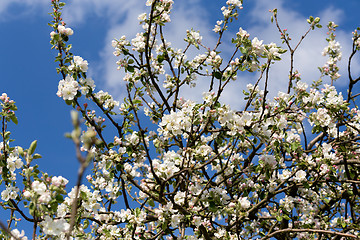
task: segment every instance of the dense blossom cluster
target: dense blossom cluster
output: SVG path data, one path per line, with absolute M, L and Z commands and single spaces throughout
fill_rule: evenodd
M 328 46 L 324 48 L 323 52 L 322 53 L 323 56 L 329 56 L 329 57 L 326 63 L 321 69 L 322 73 L 331 77 L 332 81 L 337 79 L 340 77 L 339 70 L 337 63 L 341 60 L 342 56 L 340 43 L 335 40 L 335 36 L 337 36 L 332 32 L 334 32 L 336 27 L 338 27 L 334 22 L 330 22 L 328 26 L 329 32 L 327 33 L 331 36 L 327 39 L 328 43 Z
M 229 239 L 356 239 L 360 238 L 359 159 L 360 114 L 352 90 L 359 78 L 351 78 L 347 98 L 332 85 L 333 81 L 339 78 L 337 63 L 341 58 L 341 48 L 335 37 L 335 24 L 330 21 L 328 44 L 322 54 L 330 57 L 326 65 L 320 69 L 323 77 L 330 76 L 332 84 L 322 84 L 320 80 L 310 85 L 301 80 L 298 71 L 290 76 L 288 92 L 279 91 L 275 98 L 268 97 L 267 81 L 272 64 L 280 60 L 285 50 L 274 43 L 266 44 L 240 27 L 232 40 L 236 52 L 230 57 L 220 52 L 217 45 L 213 48 L 205 47 L 199 32 L 190 29 L 185 34 L 186 50 L 173 48 L 165 39 L 162 29 L 170 20 L 173 0 L 148 0 L 149 12 L 138 16 L 144 30 L 129 41 L 124 36 L 112 42 L 119 70 L 124 70 L 127 96 L 120 104 L 110 93 L 100 90 L 95 92 L 95 81 L 87 76 L 88 62 L 79 56 L 74 56 L 67 42 L 73 31 L 61 20 L 61 8 L 65 5 L 57 0 L 52 0 L 54 21 L 51 42 L 58 51 L 59 72 L 63 78 L 59 83 L 57 94 L 76 110 L 72 112 L 74 129 L 68 136 L 74 141 L 80 166 L 78 178 L 84 182 L 67 189 L 68 180 L 60 176 L 51 176 L 40 171 L 34 161 L 41 156 L 35 152 L 36 140 L 26 149 L 13 145 L 5 123 L 12 122 L 17 123 L 15 103 L 6 94 L 0 95 L 3 123 L 2 142 L 0 146 L 1 200 L 1 206 L 11 210 L 9 229 L 3 229 L 1 237 L 28 240 L 24 232 L 16 228 L 22 224 L 17 213 L 34 225 L 33 239 L 188 239 L 192 240 Z M 259 81 L 245 86 L 243 110 L 235 109 L 219 101 L 224 89 L 244 71 L 259 73 Z M 242 0 L 229 0 L 222 9 L 223 19 L 216 22 L 214 32 L 218 34 L 220 43 L 229 23 L 237 17 L 242 7 Z M 202 93 L 202 100 L 198 101 L 182 98 L 180 89 L 187 86 L 195 87 L 198 75 L 209 79 L 209 90 Z M 193 48 L 204 51 L 191 59 L 186 52 Z M 359 49 L 359 36 L 355 30 L 353 56 Z M 311 18 L 309 32 L 321 20 Z M 289 40 L 286 30 L 280 30 L 282 39 Z M 90 166 L 94 167 L 83 180 L 84 170 Z M 109 131 L 104 122 L 113 126 L 116 131 Z M 277 23 L 277 15 L 274 9 L 273 14 Z
M 60 81 L 58 87 L 57 95 L 65 100 L 73 100 L 76 95 L 79 88 L 79 85 L 77 81 L 75 81 L 73 77 L 69 75 L 67 75 L 66 78 Z

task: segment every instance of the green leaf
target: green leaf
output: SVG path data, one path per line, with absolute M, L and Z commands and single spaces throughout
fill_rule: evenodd
M 72 105 L 73 101 L 74 100 L 65 100 L 65 103 L 68 105 Z
M 344 229 L 347 225 L 347 223 L 346 222 L 342 222 L 341 224 Z
M 23 157 L 24 155 L 24 151 L 22 147 L 18 146 L 18 148 L 17 146 L 18 152 L 20 155 L 21 156 Z
M 221 72 L 214 72 L 213 75 L 216 79 L 221 79 L 222 77 L 222 76 Z
M 50 205 L 52 211 L 56 211 L 58 206 L 59 205 L 55 202 L 52 202 Z
M 31 144 L 28 151 L 29 155 L 32 155 L 34 153 L 37 146 L 37 140 L 34 140 Z
M 15 115 L 11 115 L 11 117 L 10 117 L 13 122 L 17 125 L 18 123 L 17 117 Z
M 57 202 L 62 203 L 64 200 L 62 195 L 56 195 L 55 199 L 56 199 Z
M 87 194 L 85 192 L 81 191 L 80 194 L 80 198 L 84 200 L 87 200 Z
M 39 154 L 34 154 L 33 159 L 38 159 L 43 157 Z
M 10 136 L 10 132 L 8 130 L 6 133 L 5 131 L 4 139 L 7 140 L 8 140 Z
M 288 215 L 284 215 L 283 218 L 286 220 L 290 220 L 290 217 Z
M 155 205 L 153 199 L 152 199 L 148 201 L 149 206 L 154 207 L 155 207 Z
M 158 55 L 157 58 L 158 62 L 160 63 L 164 61 L 165 57 L 162 55 Z
M 129 66 L 125 69 L 130 72 L 134 72 L 134 66 Z
M 85 229 L 88 228 L 89 224 L 89 220 L 87 219 L 85 219 L 83 225 L 84 230 Z

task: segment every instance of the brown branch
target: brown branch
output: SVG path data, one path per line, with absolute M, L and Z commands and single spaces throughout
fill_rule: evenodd
M 290 52 L 290 63 L 289 80 L 287 93 L 290 94 L 291 89 L 292 85 L 293 76 L 294 60 L 294 54 L 297 49 L 308 34 L 313 28 L 314 25 L 312 23 L 311 25 L 305 34 L 301 36 L 301 38 L 297 44 L 293 49 L 290 44 L 290 39 L 286 37 L 286 35 L 285 31 L 282 30 L 278 22 L 277 15 L 278 14 L 274 14 L 274 17 L 276 25 L 279 31 L 283 37 L 283 39 L 287 46 Z
M 76 152 L 76 156 L 79 162 L 80 162 L 80 166 L 78 172 L 78 176 L 76 186 L 75 198 L 74 198 L 72 203 L 71 210 L 70 225 L 69 230 L 66 235 L 66 239 L 69 240 L 71 236 L 71 234 L 74 228 L 76 220 L 77 210 L 79 206 L 78 204 L 80 188 L 84 172 L 88 164 L 88 158 L 90 153 L 87 154 L 86 158 L 81 154 L 80 147 L 80 141 L 79 137 L 73 137 L 74 145 L 75 143 Z M 75 130 L 80 127 L 80 123 L 78 119 L 77 119 L 75 120 L 74 121 L 74 126 Z M 94 144 L 94 142 L 91 143 Z
M 167 109 L 170 113 L 171 109 L 171 108 L 169 104 L 163 94 L 160 88 L 156 82 L 154 77 L 152 73 L 151 67 L 150 54 L 151 53 L 150 40 L 151 29 L 153 20 L 153 16 L 155 8 L 157 1 L 154 1 L 151 8 L 149 23 L 148 29 L 146 34 L 145 53 L 146 62 L 146 66 L 151 82 L 155 88 L 159 95 L 162 100 L 166 106 Z
M 35 222 L 35 219 L 32 219 L 26 216 L 24 213 L 18 206 L 13 199 L 10 199 L 10 201 L 15 209 L 17 210 L 15 211 L 18 211 L 24 219 L 30 222 Z
M 360 239 L 360 237 L 356 236 L 356 235 L 344 233 L 331 231 L 330 230 L 312 229 L 296 229 L 289 228 L 285 229 L 281 229 L 274 232 L 260 239 L 263 240 L 268 239 L 277 235 L 278 234 L 290 232 L 307 232 L 329 234 L 343 237 L 347 237 L 355 239 Z

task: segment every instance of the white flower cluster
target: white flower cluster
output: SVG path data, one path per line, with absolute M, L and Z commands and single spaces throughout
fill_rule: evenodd
M 76 71 L 87 72 L 88 68 L 88 62 L 81 57 L 79 56 L 74 56 L 70 66 L 67 68 L 71 71 Z
M 227 19 L 232 16 L 233 16 L 235 17 L 239 15 L 235 12 L 233 12 L 236 7 L 240 9 L 243 9 L 242 4 L 240 0 L 229 0 L 225 3 L 229 6 L 223 6 L 221 9 L 223 15 L 225 19 Z
M 335 107 L 340 106 L 344 104 L 344 100 L 341 92 L 338 93 L 334 86 L 328 85 L 330 84 L 325 84 L 324 87 L 324 89 L 322 89 L 322 93 L 326 95 L 326 100 L 324 100 L 325 103 L 327 107 Z
M 195 44 L 200 44 L 202 40 L 202 37 L 198 31 L 190 30 L 192 31 L 187 30 L 187 39 L 184 39 L 191 44 L 197 45 Z
M 191 117 L 193 116 L 193 108 L 195 104 L 193 101 L 188 100 L 183 104 L 183 108 L 182 110 L 177 112 L 173 112 L 173 111 L 169 114 L 164 115 L 160 124 L 159 123 L 160 128 L 157 131 L 165 137 L 168 137 L 175 136 L 183 134 L 183 137 L 187 138 L 186 137 L 186 133 L 189 132 L 192 125 Z
M 220 32 L 221 28 L 221 25 L 225 22 L 222 20 L 218 21 L 217 21 L 215 26 L 213 30 L 216 34 L 217 33 Z
M 275 43 L 271 43 L 267 45 L 269 58 L 274 59 L 274 58 L 278 58 L 280 57 L 279 48 L 280 47 L 277 47 Z
M 73 31 L 71 28 L 66 28 L 66 27 L 62 25 L 58 25 L 57 29 L 59 34 L 61 34 L 67 36 L 73 35 L 74 32 Z M 54 39 L 57 34 L 55 31 L 52 31 L 50 34 L 51 39 Z
M 116 106 L 119 106 L 119 102 L 114 100 L 112 96 L 107 92 L 101 90 L 95 94 L 95 96 L 98 100 L 103 106 L 104 108 L 108 109 L 112 109 Z
M 1 192 L 1 197 L 4 202 L 5 200 L 5 202 L 10 200 L 11 199 L 16 199 L 18 195 L 19 189 L 19 188 L 12 186 L 6 186 L 6 189 Z
M 73 100 L 77 94 L 77 92 L 79 89 L 79 85 L 77 81 L 75 81 L 73 77 L 69 75 L 67 75 L 66 78 L 60 81 L 58 87 L 57 96 L 61 97 L 65 100 Z
M 263 40 L 259 40 L 256 36 L 252 41 L 252 49 L 254 53 L 258 56 L 260 56 L 264 53 L 265 49 L 264 45 L 263 44 Z
M 333 61 L 336 61 L 341 60 L 342 54 L 340 50 L 341 50 L 341 46 L 340 43 L 334 40 L 330 40 L 328 43 L 328 46 L 324 48 L 322 54 L 323 56 L 330 55 L 333 57 L 331 58 L 337 58 Z
M 63 218 L 59 219 L 53 219 L 48 216 L 45 216 L 45 218 L 43 222 L 41 223 L 44 233 L 49 235 L 56 236 L 60 236 L 65 237 L 65 235 L 64 234 L 69 230 L 70 226 L 70 224 L 64 219 Z
M 35 194 L 36 194 L 40 197 L 38 199 L 39 203 L 47 204 L 51 200 L 51 196 L 50 192 L 47 188 L 47 187 L 44 182 L 41 182 L 37 180 L 31 184 L 31 187 Z
M 233 5 L 241 9 L 242 9 L 242 4 L 240 0 L 229 0 L 225 3 L 228 5 Z
M 12 236 L 10 239 L 11 240 L 28 240 L 28 239 L 25 235 L 25 233 L 23 229 L 21 232 L 17 229 L 13 229 L 11 232 Z
M 262 155 L 259 159 L 260 166 L 261 165 L 265 167 L 266 166 L 270 167 L 270 169 L 274 169 L 276 166 L 278 162 L 275 157 L 276 156 L 270 155 Z
M 17 148 L 12 152 L 10 153 L 7 159 L 7 167 L 10 172 L 11 176 L 11 179 L 16 179 L 16 175 L 15 170 L 18 169 L 22 168 L 24 164 L 23 163 L 22 159 L 19 156 L 18 148 Z M 3 148 L 3 143 L 0 144 L 1 148 L 2 150 Z
M 227 190 L 221 187 L 215 187 L 208 190 L 203 191 L 203 195 L 202 193 L 201 198 L 207 204 L 209 204 L 207 200 L 212 199 L 217 199 L 219 204 L 221 205 L 225 205 L 229 204 L 229 200 L 230 198 L 228 194 Z
M 334 86 L 329 85 L 325 84 L 323 89 L 320 92 L 311 88 L 309 96 L 304 97 L 304 102 L 307 103 L 309 102 L 317 105 L 321 104 L 325 104 L 326 108 L 321 108 L 317 109 L 317 112 L 310 113 L 309 120 L 310 124 L 319 125 L 323 127 L 327 126 L 328 127 L 334 127 L 334 123 L 330 114 L 328 108 L 336 108 L 344 105 L 344 100 L 342 94 L 337 92 Z
M 329 56 L 328 60 L 322 68 L 322 72 L 326 75 L 329 75 L 332 81 L 337 79 L 341 76 L 339 73 L 339 69 L 337 65 L 337 63 L 341 60 L 342 56 L 341 47 L 340 43 L 335 40 L 335 35 L 330 31 L 335 31 L 335 27 L 337 27 L 334 22 L 330 22 L 328 26 L 330 34 L 330 38 L 326 40 L 328 40 L 328 46 L 324 48 L 323 52 L 322 53 L 323 56 Z
M 355 29 L 352 33 L 353 35 L 353 39 L 352 37 L 353 43 L 358 51 L 360 48 L 360 36 L 358 32 L 359 29 Z
M 66 35 L 68 36 L 73 35 L 74 32 L 73 31 L 71 28 L 66 28 L 65 26 L 61 25 L 59 25 L 58 28 L 59 33 L 62 34 Z
M 97 215 L 97 214 L 101 208 L 100 204 L 97 202 L 101 201 L 100 192 L 97 190 L 91 192 L 89 188 L 84 185 L 81 185 L 80 188 L 79 192 L 78 197 L 82 199 L 82 206 L 86 211 L 85 213 L 84 211 L 84 216 L 93 216 Z M 57 216 L 61 218 L 65 217 L 68 212 L 69 214 L 70 210 L 70 206 L 72 206 L 72 204 L 76 196 L 76 187 L 75 187 L 68 193 L 68 197 L 66 197 L 64 202 L 62 204 L 58 205 L 57 212 Z
M 154 16 L 158 16 L 160 17 L 159 22 L 164 23 L 170 22 L 171 21 L 170 16 L 170 12 L 174 3 L 173 0 L 160 0 L 162 1 L 158 1 L 154 12 Z M 146 4 L 147 6 L 151 6 L 154 2 L 154 0 L 147 0 Z
M 83 95 L 86 95 L 91 91 L 89 90 L 94 91 L 94 90 L 96 86 L 93 79 L 91 78 L 85 78 L 87 79 L 80 78 L 79 81 L 81 85 L 80 90 Z
M 225 126 L 230 129 L 229 133 L 233 135 L 243 131 L 244 130 L 244 126 L 248 126 L 252 125 L 253 113 L 249 112 L 244 112 L 240 114 L 239 114 L 235 111 L 231 110 L 227 105 L 223 109 L 219 110 L 219 116 L 218 120 L 221 125 L 221 126 Z
M 218 55 L 215 51 L 211 51 L 208 56 L 206 60 L 207 63 L 215 68 L 221 67 L 220 66 L 222 62 L 222 59 L 220 55 Z
M 314 105 L 318 105 L 322 103 L 324 100 L 324 95 L 320 92 L 314 89 L 310 89 L 309 96 L 305 96 L 303 99 L 303 100 L 305 104 L 310 103 Z
M 250 34 L 245 30 L 240 27 L 238 33 L 237 31 L 236 35 L 242 38 L 249 38 Z
M 329 113 L 327 109 L 325 108 L 320 108 L 317 110 L 318 111 L 311 114 L 309 120 L 311 124 L 314 124 L 319 125 L 323 127 L 325 127 L 329 126 L 332 120 L 331 116 L 327 113 Z
M 355 42 L 356 47 L 359 48 L 360 48 L 360 38 L 357 38 Z
M 249 201 L 247 197 L 240 197 L 238 200 L 241 208 L 243 209 L 247 209 L 251 206 L 251 202 Z
M 137 33 L 135 39 L 134 37 L 131 41 L 131 43 L 133 47 L 132 49 L 135 51 L 139 52 L 143 52 L 145 49 L 146 44 L 145 42 L 146 38 L 145 38 L 144 34 L 140 33 Z
M 125 47 L 130 45 L 130 43 L 127 39 L 126 41 L 126 36 L 123 36 L 119 39 L 112 40 L 112 47 L 115 48 L 115 51 L 112 53 L 116 56 L 120 56 L 120 55 L 123 51 L 125 48 Z
M 183 161 L 183 158 L 178 154 L 173 151 L 165 152 L 162 161 L 158 160 L 154 160 L 153 164 L 155 169 L 156 169 L 155 173 L 160 176 L 166 179 L 172 176 L 173 176 L 174 173 L 178 172 Z

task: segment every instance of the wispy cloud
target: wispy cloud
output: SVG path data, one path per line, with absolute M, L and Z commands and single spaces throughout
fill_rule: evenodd
M 95 17 L 93 16 L 107 18 L 109 21 L 110 26 L 116 24 L 120 21 L 122 21 L 130 16 L 134 19 L 136 19 L 136 15 L 131 15 L 135 12 L 144 10 L 145 5 L 144 1 L 136 0 L 127 1 L 121 0 L 86 0 L 86 4 L 84 0 L 73 0 L 69 1 L 64 10 L 64 17 L 68 23 L 73 24 L 80 24 L 85 23 L 87 18 L 90 16 Z
M 293 49 L 309 27 L 306 21 L 307 17 L 303 16 L 294 10 L 285 8 L 282 0 L 268 1 L 262 0 L 258 0 L 256 6 L 251 13 L 254 23 L 254 27 L 250 28 L 249 31 L 260 38 L 269 43 L 273 41 L 280 45 L 281 45 L 280 35 L 275 26 L 275 24 L 270 22 L 270 14 L 262 14 L 267 16 L 265 17 L 258 17 L 261 13 L 265 13 L 270 9 L 277 8 L 280 26 L 287 29 L 292 39 L 294 39 L 291 42 Z M 325 9 L 323 12 L 319 13 L 324 28 L 311 31 L 301 44 L 295 55 L 294 67 L 301 73 L 303 81 L 310 82 L 319 76 L 319 71 L 317 70 L 317 66 L 322 66 L 327 59 L 321 55 L 323 49 L 327 44 L 326 39 L 326 25 L 330 20 L 340 24 L 342 14 L 344 13 L 340 10 L 330 9 Z M 271 77 L 274 81 L 270 83 L 273 89 L 278 89 L 287 84 L 290 63 L 289 59 L 290 53 L 283 54 L 284 61 L 274 64 L 271 71 Z M 344 32 L 339 31 L 338 36 L 339 40 L 343 40 Z M 347 48 L 348 43 L 344 43 L 343 50 Z
M 257 37 L 267 43 L 275 42 L 278 46 L 287 47 L 281 43 L 280 35 L 275 24 L 270 22 L 271 13 L 267 12 L 271 9 L 277 8 L 280 27 L 288 29 L 288 32 L 292 38 L 291 44 L 293 49 L 309 27 L 306 20 L 309 16 L 304 16 L 294 9 L 285 8 L 283 0 L 275 0 L 271 1 L 263 0 L 257 0 L 255 6 L 251 11 L 249 22 L 253 24 L 246 30 L 251 34 L 251 38 Z M 333 21 L 341 26 L 341 20 L 344 14 L 342 10 L 329 7 L 317 14 L 321 19 L 322 29 L 317 29 L 313 31 L 305 38 L 296 52 L 294 58 L 294 69 L 299 71 L 303 82 L 311 83 L 320 77 L 319 67 L 323 66 L 327 58 L 321 55 L 322 50 L 327 46 L 326 35 L 327 30 L 326 26 L 329 21 Z M 281 56 L 283 60 L 272 65 L 269 77 L 269 97 L 277 95 L 278 91 L 287 91 L 288 78 L 290 67 L 290 54 L 288 52 Z M 339 64 L 343 78 L 339 79 L 335 84 L 339 87 L 343 87 L 348 84 L 347 80 L 347 58 L 351 52 L 351 33 L 337 30 L 337 41 L 341 43 L 344 58 Z M 241 101 L 234 102 L 234 96 L 238 96 L 249 82 L 254 83 L 257 79 L 256 75 L 252 78 L 247 75 L 244 77 L 239 77 L 238 81 L 243 83 L 232 83 L 232 87 L 228 88 L 228 92 L 224 95 L 223 100 L 235 107 L 241 107 Z M 359 61 L 353 61 L 353 69 L 358 69 L 360 65 Z M 323 82 L 330 83 L 329 79 L 325 77 Z M 262 82 L 261 87 L 265 85 Z M 360 71 L 356 71 L 358 75 Z
M 144 1 L 136 0 L 129 1 L 107 0 L 88 0 L 85 5 L 82 0 L 73 0 L 67 6 L 63 17 L 73 25 L 84 23 L 89 15 L 108 18 L 109 24 L 103 48 L 101 51 L 98 69 L 104 77 L 106 88 L 119 99 L 123 99 L 124 84 L 122 80 L 123 72 L 116 70 L 116 59 L 112 54 L 113 50 L 110 44 L 112 39 L 125 35 L 131 40 L 141 29 L 138 23 L 137 16 L 141 13 L 149 10 L 144 7 Z M 280 46 L 281 42 L 279 33 L 276 28 L 275 24 L 270 22 L 270 14 L 267 10 L 277 8 L 279 21 L 282 28 L 287 28 L 292 38 L 293 47 L 309 27 L 306 20 L 309 16 L 304 16 L 295 9 L 290 9 L 284 6 L 284 0 L 256 0 L 254 8 L 246 9 L 242 11 L 251 11 L 249 21 L 250 25 L 246 30 L 251 34 L 251 38 L 256 36 L 266 43 L 276 42 Z M 311 31 L 295 54 L 294 68 L 300 71 L 303 81 L 310 83 L 321 75 L 317 68 L 326 62 L 326 58 L 321 55 L 323 48 L 327 45 L 326 39 L 326 23 L 331 20 L 341 25 L 341 20 L 345 12 L 341 10 L 328 7 L 318 14 L 324 27 L 320 30 Z M 216 19 L 210 22 L 204 20 L 213 13 L 206 13 L 206 7 L 201 7 L 202 11 L 198 11 L 202 3 L 198 1 L 185 0 L 175 2 L 171 21 L 166 32 L 167 39 L 171 42 L 173 47 L 184 48 L 183 38 L 186 34 L 186 30 L 193 28 L 200 31 L 204 38 L 209 40 L 208 43 L 214 43 L 216 35 L 211 32 Z M 284 60 L 271 66 L 269 88 L 272 97 L 279 91 L 286 91 L 290 64 L 288 52 L 282 56 Z M 223 101 L 237 108 L 241 108 L 242 104 L 241 92 L 249 82 L 255 82 L 256 76 L 251 77 L 247 74 L 245 78 L 240 75 L 238 81 L 231 83 L 230 87 L 224 93 Z M 341 43 L 344 56 L 348 56 L 351 49 L 351 37 L 350 33 L 339 30 L 337 34 L 338 41 Z M 198 83 L 198 89 L 188 89 L 181 94 L 186 98 L 201 97 L 201 92 L 207 90 L 208 82 L 202 78 Z M 346 59 L 343 59 L 340 64 L 342 75 L 346 76 Z M 225 50 L 222 57 L 229 57 L 227 51 L 229 45 L 225 45 L 221 48 Z M 359 62 L 354 62 L 354 68 L 360 66 Z M 338 81 L 340 86 L 346 83 Z
M 123 75 L 121 71 L 116 70 L 116 64 L 117 58 L 112 55 L 113 50 L 110 43 L 112 39 L 125 35 L 130 39 L 134 37 L 136 33 L 142 30 L 136 17 L 141 13 L 150 10 L 144 6 L 144 0 L 100 0 L 87 0 L 85 4 L 83 0 L 69 0 L 64 10 L 64 19 L 73 27 L 85 24 L 89 17 L 105 18 L 107 23 L 103 49 L 98 50 L 100 58 L 96 63 L 93 71 L 102 81 L 107 89 L 119 99 L 123 98 L 124 84 L 122 80 Z M 245 28 L 251 34 L 251 38 L 256 36 L 266 43 L 275 42 L 281 46 L 279 35 L 274 24 L 270 22 L 270 16 L 269 9 L 277 8 L 279 21 L 282 28 L 287 28 L 292 38 L 293 47 L 309 27 L 305 19 L 309 16 L 304 16 L 296 9 L 290 9 L 284 5 L 284 0 L 255 0 L 254 8 L 242 10 L 250 12 L 248 21 L 249 25 Z M 216 19 L 209 20 L 214 13 L 206 12 L 206 8 L 200 0 L 184 0 L 175 2 L 171 17 L 172 21 L 168 25 L 165 32 L 167 39 L 171 42 L 173 47 L 183 49 L 185 45 L 183 41 L 187 29 L 199 30 L 208 47 L 213 46 L 216 36 L 212 31 Z M 326 63 L 326 58 L 320 55 L 327 42 L 325 41 L 326 33 L 325 25 L 332 20 L 341 26 L 344 14 L 342 10 L 330 6 L 318 13 L 324 28 L 320 30 L 311 31 L 295 54 L 294 68 L 300 71 L 303 81 L 310 83 L 321 75 L 316 68 Z M 50 0 L 0 0 L 0 21 L 6 21 L 23 16 L 28 16 L 39 11 L 49 12 Z M 276 95 L 278 91 L 286 91 L 290 64 L 288 52 L 282 56 L 284 61 L 278 62 L 272 66 L 270 73 L 270 80 L 269 84 L 271 97 Z M 248 82 L 255 82 L 257 76 L 250 77 L 247 73 L 246 76 L 240 75 L 238 81 L 231 83 L 221 100 L 238 108 L 242 106 L 241 93 Z M 341 43 L 344 58 L 340 63 L 341 73 L 344 77 L 336 83 L 339 87 L 347 85 L 346 78 L 347 74 L 346 70 L 347 60 L 351 50 L 351 33 L 337 30 L 337 40 Z M 201 92 L 207 90 L 208 84 L 207 79 L 199 79 L 196 89 L 187 89 L 181 93 L 186 98 L 193 98 L 198 95 L 197 101 L 201 96 Z M 231 46 L 224 41 L 222 54 L 224 58 L 229 57 Z M 353 63 L 353 71 L 355 75 L 360 73 L 360 61 L 355 59 Z M 194 57 L 194 51 L 189 57 Z M 16 9 L 16 14 L 11 10 Z
M 125 87 L 122 79 L 125 73 L 117 70 L 116 61 L 119 59 L 113 56 L 114 49 L 111 46 L 111 41 L 115 38 L 119 38 L 125 34 L 129 40 L 135 37 L 137 32 L 143 31 L 137 19 L 137 15 L 150 10 L 145 7 L 144 1 L 138 0 L 127 1 L 130 3 L 119 6 L 119 1 L 115 0 L 106 0 L 102 1 L 90 0 L 85 7 L 80 0 L 74 0 L 67 5 L 64 14 L 64 19 L 72 26 L 84 23 L 89 14 L 96 15 L 100 17 L 112 18 L 107 31 L 103 48 L 100 54 L 101 58 L 98 65 L 97 70 L 102 73 L 103 78 L 105 82 L 105 88 L 119 99 L 123 99 Z M 193 28 L 202 34 L 207 43 L 211 43 L 212 46 L 215 41 L 214 36 L 211 30 L 213 25 L 204 20 L 209 13 L 197 11 L 200 7 L 200 1 L 189 0 L 175 2 L 171 17 L 171 21 L 165 29 L 164 33 L 167 40 L 175 48 L 184 49 L 186 44 L 183 40 L 186 36 L 186 30 Z M 191 92 L 192 88 L 182 93 L 186 97 L 195 96 Z M 189 58 L 195 56 L 195 53 L 189 55 Z
M 51 1 L 49 0 L 1 0 L 0 3 L 0 21 L 9 21 L 23 16 L 36 15 L 40 12 L 45 14 L 45 13 L 49 12 Z M 15 11 L 16 8 L 16 13 Z

